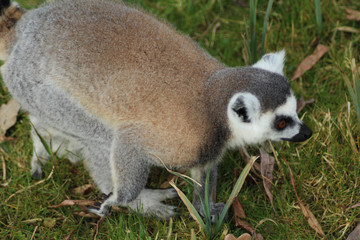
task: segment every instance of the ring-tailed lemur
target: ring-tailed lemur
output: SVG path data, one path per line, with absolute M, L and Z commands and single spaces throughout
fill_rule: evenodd
M 272 140 L 305 141 L 312 135 L 308 127 L 300 121 L 296 113 L 296 100 L 283 73 L 284 51 L 268 54 L 253 66 L 232 68 L 227 67 L 212 57 L 188 37 L 177 32 L 174 28 L 142 10 L 133 8 L 123 3 L 91 0 L 59 0 L 25 13 L 17 6 L 3 0 L 0 39 L 0 58 L 6 62 L 1 69 L 5 84 L 12 95 L 30 114 L 30 118 L 35 128 L 45 137 L 51 135 L 54 147 L 80 154 L 84 157 L 86 166 L 96 184 L 103 193 L 109 196 L 94 213 L 104 217 L 114 205 L 130 206 L 135 209 L 142 205 L 145 212 L 165 217 L 174 216 L 174 207 L 164 205 L 159 201 L 176 196 L 173 190 L 159 191 L 144 189 L 150 166 L 164 164 L 173 169 L 190 169 L 193 177 L 204 185 L 206 169 L 211 169 L 210 188 L 216 184 L 216 167 L 225 150 L 232 147 L 261 143 L 268 139 Z M 34 155 L 32 161 L 32 175 L 39 178 L 42 174 L 40 158 L 43 164 L 48 156 L 33 129 Z M 205 197 L 202 187 L 196 187 L 193 202 L 200 209 L 200 198 Z M 223 204 L 211 202 L 211 213 L 214 217 L 222 208 Z M 77 161 L 71 154 L 70 160 Z

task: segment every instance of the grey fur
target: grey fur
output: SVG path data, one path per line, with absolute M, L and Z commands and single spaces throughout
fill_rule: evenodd
M 129 206 L 134 209 L 140 209 L 141 202 L 148 213 L 167 218 L 174 215 L 174 208 L 161 203 L 164 199 L 175 196 L 173 191 L 158 192 L 144 189 L 151 165 L 161 166 L 160 158 L 164 164 L 173 169 L 192 169 L 192 176 L 204 186 L 206 170 L 211 169 L 210 192 L 215 189 L 218 162 L 226 149 L 234 145 L 256 144 L 271 138 L 273 133 L 279 134 L 275 140 L 290 139 L 299 132 L 301 123 L 292 109 L 287 115 L 288 102 L 295 100 L 285 76 L 260 69 L 269 60 L 279 68 L 284 62 L 275 55 L 268 55 L 258 67 L 228 68 L 214 59 L 189 38 L 176 32 L 173 28 L 141 10 L 129 7 L 122 3 L 99 0 L 60 0 L 28 12 L 18 21 L 15 28 L 0 34 L 0 54 L 6 62 L 2 69 L 5 84 L 11 93 L 30 114 L 30 119 L 47 141 L 54 140 L 54 147 L 61 147 L 61 153 L 72 152 L 68 156 L 72 162 L 78 161 L 78 157 L 83 158 L 86 166 L 99 189 L 109 196 L 99 208 L 90 211 L 104 217 L 114 205 Z M 36 177 L 42 176 L 41 165 L 46 163 L 47 155 L 33 130 L 34 153 L 32 161 L 32 174 Z M 278 110 L 294 121 L 294 126 L 277 133 L 271 124 Z M 250 121 L 243 121 L 232 112 L 231 100 L 240 94 Z M 194 203 L 200 211 L 200 199 L 204 197 L 204 188 L 195 187 Z M 210 200 L 211 212 L 214 218 L 222 208 L 222 204 Z M 237 134 L 237 131 L 254 131 L 254 136 Z M 306 139 L 310 136 L 308 132 L 295 139 Z M 147 201 L 146 194 L 153 197 Z M 264 115 L 266 120 L 260 121 Z
M 220 71 L 210 77 L 207 83 L 208 87 L 208 91 L 214 91 L 219 88 L 218 93 L 225 100 L 221 104 L 227 107 L 227 103 L 231 96 L 238 92 L 248 92 L 260 97 L 258 98 L 261 104 L 262 112 L 273 111 L 279 106 L 285 103 L 287 99 L 291 94 L 290 85 L 288 81 L 284 76 L 257 68 L 247 67 L 242 67 L 238 68 L 228 68 Z M 237 86 L 234 88 L 229 88 L 229 86 Z M 225 81 L 228 85 L 223 85 Z

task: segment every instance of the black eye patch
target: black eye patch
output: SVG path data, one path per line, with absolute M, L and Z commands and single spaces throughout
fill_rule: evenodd
M 281 116 L 276 116 L 274 123 L 274 127 L 275 129 L 280 131 L 283 130 L 288 127 L 294 125 L 294 121 L 291 117 L 287 116 L 279 115 Z

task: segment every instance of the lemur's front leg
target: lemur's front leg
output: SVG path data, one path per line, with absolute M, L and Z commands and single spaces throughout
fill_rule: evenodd
M 141 140 L 138 139 L 138 131 L 131 129 L 123 129 L 115 134 L 111 148 L 110 159 L 110 169 L 113 187 L 111 194 L 104 195 L 104 199 L 99 208 L 90 208 L 89 211 L 103 217 L 107 215 L 110 211 L 112 206 L 118 206 L 129 207 L 134 210 L 144 213 L 146 215 L 154 215 L 161 218 L 167 219 L 174 216 L 176 213 L 176 207 L 166 205 L 162 203 L 162 201 L 176 197 L 177 195 L 175 189 L 164 189 L 160 190 L 152 189 L 144 189 L 148 177 L 150 166 L 150 162 L 141 145 Z
M 215 200 L 216 189 L 217 169 L 217 163 L 212 163 L 202 167 L 196 167 L 191 169 L 191 177 L 200 183 L 201 187 L 194 183 L 193 204 L 197 211 L 203 216 L 204 216 L 203 208 L 201 203 L 205 204 L 205 191 L 206 175 L 209 168 L 210 168 L 209 185 L 209 205 L 210 209 L 211 219 L 213 223 L 216 221 L 216 216 L 220 214 L 224 207 L 224 203 L 218 203 L 214 202 Z

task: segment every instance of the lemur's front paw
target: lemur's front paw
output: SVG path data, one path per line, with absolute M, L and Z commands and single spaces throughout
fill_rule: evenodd
M 102 204 L 98 203 L 93 204 L 96 206 L 92 207 L 92 206 L 87 208 L 87 210 L 89 213 L 93 213 L 101 217 L 106 217 L 111 211 L 112 206 Z M 100 207 L 97 207 L 98 206 Z
M 112 194 L 112 192 L 111 191 L 108 195 L 104 194 L 101 195 L 102 201 L 102 203 L 98 202 L 96 202 L 95 201 L 94 206 L 88 207 L 87 209 L 89 213 L 93 213 L 101 217 L 105 217 L 106 216 L 111 212 L 112 206 L 104 204 L 104 203 Z

